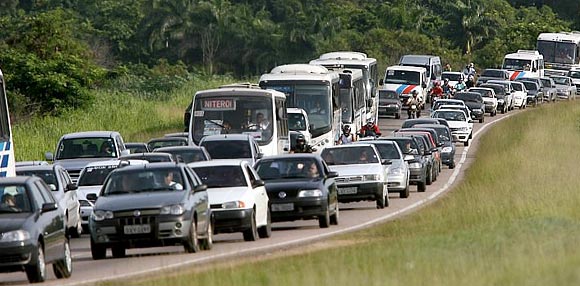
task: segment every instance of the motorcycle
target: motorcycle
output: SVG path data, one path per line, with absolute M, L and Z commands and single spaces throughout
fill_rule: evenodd
M 416 104 L 412 104 L 409 106 L 408 113 L 408 118 L 411 119 L 420 117 L 420 111 L 417 105 Z

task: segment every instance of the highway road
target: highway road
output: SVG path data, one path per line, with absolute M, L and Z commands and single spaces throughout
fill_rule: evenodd
M 427 191 L 423 193 L 416 192 L 416 186 L 412 186 L 410 198 L 400 199 L 398 194 L 390 194 L 390 207 L 380 210 L 376 209 L 375 202 L 365 202 L 344 204 L 340 204 L 340 225 L 321 230 L 316 220 L 290 222 L 274 224 L 272 237 L 254 242 L 244 242 L 241 233 L 216 235 L 214 247 L 211 251 L 205 251 L 193 254 L 185 254 L 182 246 L 142 249 L 131 249 L 127 251 L 127 257 L 120 259 L 111 258 L 110 249 L 106 260 L 93 261 L 91 257 L 88 234 L 78 239 L 72 239 L 71 243 L 73 256 L 73 273 L 71 278 L 63 280 L 56 280 L 50 266 L 47 282 L 39 285 L 77 285 L 90 284 L 107 279 L 125 278 L 137 275 L 144 275 L 176 268 L 193 268 L 211 261 L 235 260 L 250 256 L 255 257 L 261 254 L 273 253 L 278 250 L 303 246 L 328 237 L 369 227 L 419 209 L 426 204 L 439 198 L 458 182 L 467 167 L 474 158 L 474 152 L 481 132 L 490 127 L 495 122 L 521 111 L 513 111 L 505 115 L 499 114 L 495 117 L 486 116 L 484 124 L 474 123 L 474 138 L 468 148 L 457 142 L 456 169 L 449 169 L 445 166 L 436 182 L 427 187 Z M 0 274 L 0 285 L 19 285 L 28 283 L 24 271 L 14 273 Z M 379 124 L 382 134 L 387 135 L 395 129 L 400 128 L 403 119 L 381 118 Z

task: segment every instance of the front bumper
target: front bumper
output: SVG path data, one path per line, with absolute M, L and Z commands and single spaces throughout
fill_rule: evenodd
M 471 115 L 472 119 L 477 120 L 482 119 L 484 116 L 484 111 L 480 109 L 476 109 L 478 110 L 471 110 Z
M 389 115 L 396 114 L 400 113 L 401 109 L 401 107 L 397 105 L 386 105 L 382 106 L 379 106 L 378 110 L 380 115 Z
M 37 251 L 37 246 L 32 243 L 29 239 L 28 241 L 24 241 L 4 243 L 0 243 L 0 273 L 15 272 L 24 270 L 23 266 L 31 265 L 36 263 Z
M 387 184 L 388 192 L 397 192 L 404 191 L 407 187 L 407 179 L 405 175 L 403 174 L 398 174 L 396 175 L 388 175 L 387 178 Z
M 351 183 L 337 184 L 338 190 L 338 198 L 339 202 L 350 202 L 363 201 L 367 200 L 370 201 L 374 201 L 382 196 L 385 183 L 381 182 L 367 182 L 363 183 Z
M 270 202 L 271 216 L 272 221 L 292 221 L 302 219 L 315 219 L 319 216 L 324 215 L 328 209 L 328 201 L 326 197 L 289 198 L 279 199 L 280 198 L 269 197 Z
M 446 165 L 451 165 L 454 161 L 455 150 L 451 152 L 443 152 L 441 157 L 442 159 L 442 163 Z
M 453 142 L 467 142 L 469 139 L 470 132 L 466 131 L 452 131 Z
M 216 209 L 212 208 L 212 212 L 214 216 L 214 233 L 225 233 L 238 232 L 246 230 L 252 227 L 252 215 L 253 209 L 233 209 L 229 210 L 221 209 Z

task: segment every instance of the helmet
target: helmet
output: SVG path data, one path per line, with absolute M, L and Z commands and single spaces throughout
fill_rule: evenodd
M 434 84 L 434 86 L 439 86 L 440 84 L 440 82 L 439 81 L 435 81 Z
M 471 68 L 475 67 L 474 66 L 474 63 L 470 63 L 469 66 Z
M 350 126 L 348 125 L 344 125 L 343 128 L 342 128 L 344 132 L 350 132 L 351 130 Z
M 468 80 L 473 80 L 474 78 L 474 77 L 471 73 L 468 77 Z
M 412 90 L 411 93 L 413 96 L 417 96 L 418 94 L 417 90 Z
M 300 134 L 296 137 L 296 141 L 297 143 L 301 142 L 305 143 L 305 139 L 304 135 Z
M 449 81 L 448 77 L 447 79 L 446 77 L 444 80 L 444 83 L 448 83 Z

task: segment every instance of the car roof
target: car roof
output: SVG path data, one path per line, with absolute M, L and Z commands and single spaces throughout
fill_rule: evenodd
M 435 102 L 443 102 L 443 103 L 448 102 L 463 103 L 461 104 L 465 105 L 465 102 L 461 100 L 455 99 L 439 99 Z
M 330 146 L 324 148 L 323 151 L 327 149 L 335 149 L 350 148 L 363 146 L 367 146 L 372 147 L 372 143 L 366 143 L 370 141 L 362 141 L 365 143 L 360 143 L 355 145 L 351 144 L 338 145 Z
M 83 132 L 69 133 L 62 136 L 61 139 L 71 139 L 93 137 L 110 137 L 110 138 L 114 137 L 120 133 L 116 131 L 85 131 Z
M 192 168 L 197 167 L 209 167 L 230 166 L 243 166 L 247 164 L 249 165 L 247 160 L 239 159 L 213 159 L 215 160 L 203 161 L 194 162 L 187 164 L 187 165 Z
M 145 160 L 131 159 L 124 159 L 120 160 L 116 159 L 112 159 L 112 160 L 99 161 L 88 163 L 84 168 L 88 167 L 109 166 L 118 166 L 123 162 L 127 162 L 131 165 L 136 164 L 146 164 L 149 162 Z
M 16 167 L 35 166 L 44 165 L 48 165 L 50 164 L 46 161 L 18 161 L 14 163 Z
M 165 147 L 159 147 L 154 150 L 153 153 L 163 152 L 176 151 L 188 150 L 197 151 L 205 149 L 203 146 L 169 146 Z
M 175 136 L 177 137 L 164 137 L 154 138 L 149 140 L 148 143 L 155 142 L 172 141 L 187 141 L 187 138 L 185 137 L 181 137 Z
M 441 124 L 419 124 L 414 126 L 415 127 L 420 128 L 424 128 L 441 129 L 448 129 L 449 131 L 449 127 L 446 126 Z
M 477 87 L 472 87 L 468 89 L 468 91 L 473 89 L 474 90 L 480 89 L 489 91 L 494 92 L 494 89 L 486 87 L 476 86 Z
M 143 142 L 128 142 L 124 144 L 126 145 L 124 146 L 143 146 L 143 147 L 147 146 L 147 143 Z
M 170 133 L 164 134 L 164 137 L 172 137 L 170 138 L 177 137 L 183 137 L 187 138 L 189 134 L 188 132 L 176 132 L 174 133 Z
M 158 169 L 173 168 L 178 167 L 182 168 L 187 167 L 187 165 L 183 163 L 171 162 L 154 162 L 156 163 L 151 163 L 139 165 L 131 165 L 120 168 L 115 169 L 114 172 L 121 170 L 125 171 L 126 170 L 130 170 L 128 171 L 135 170 Z
M 129 159 L 143 157 L 141 158 L 154 157 L 169 157 L 173 159 L 173 155 L 169 153 L 161 152 L 148 152 L 144 153 L 135 153 L 124 155 L 118 158 L 121 160 L 124 160 Z
M 17 173 L 19 171 L 53 171 L 56 165 L 50 164 L 46 165 L 35 165 L 21 166 L 17 166 L 16 169 Z
M 209 135 L 205 136 L 201 139 L 200 143 L 206 141 L 214 141 L 235 140 L 251 140 L 254 138 L 250 135 L 248 134 L 217 134 L 213 135 Z
M 35 179 L 41 180 L 41 178 L 34 176 L 16 176 L 12 177 L 0 177 L 0 185 L 17 184 L 24 184 L 28 182 L 30 180 L 37 180 Z
M 268 160 L 285 159 L 302 158 L 306 158 L 321 159 L 320 155 L 319 154 L 307 153 L 291 153 L 293 154 L 289 154 L 273 155 L 265 156 L 261 159 L 257 161 L 259 162 L 263 160 Z

